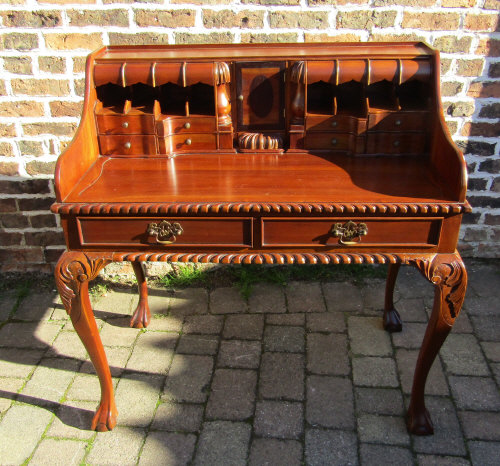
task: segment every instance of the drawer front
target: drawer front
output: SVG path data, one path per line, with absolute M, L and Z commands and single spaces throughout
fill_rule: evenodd
M 306 134 L 305 141 L 305 149 L 343 150 L 353 150 L 354 148 L 356 138 L 354 135 L 342 133 L 318 133 Z
M 252 247 L 252 218 L 204 218 L 200 219 L 190 218 L 119 218 L 79 217 L 77 221 L 78 232 L 81 245 L 88 246 L 109 246 L 160 247 L 199 246 Z M 157 230 L 164 228 L 156 235 L 151 232 L 152 224 L 156 224 Z M 182 230 L 179 235 L 176 231 L 174 224 L 179 224 Z M 168 233 L 168 228 L 174 228 L 172 234 Z M 161 226 L 164 220 L 166 225 Z
M 347 116 L 331 116 L 327 117 L 321 116 L 306 116 L 306 130 L 314 132 L 320 131 L 323 132 L 343 132 L 359 134 L 366 130 L 366 120 Z
M 159 139 L 159 143 L 160 153 L 185 152 L 203 150 L 213 150 L 217 149 L 217 139 L 215 134 L 203 133 L 194 133 L 192 134 L 187 134 L 173 135 Z
M 420 154 L 424 152 L 426 143 L 426 133 L 367 133 L 367 138 L 366 153 L 371 154 Z
M 216 131 L 215 117 L 184 117 L 182 118 L 166 118 L 165 120 L 158 122 L 158 134 L 161 136 L 165 136 L 186 133 L 210 133 Z
M 99 142 L 102 155 L 154 155 L 157 153 L 156 148 L 156 140 L 155 136 L 149 135 L 129 135 L 127 136 L 123 135 L 116 135 L 112 136 L 99 136 Z
M 373 131 L 423 131 L 428 124 L 429 114 L 428 112 L 390 112 L 386 113 L 382 113 L 370 114 L 368 117 L 368 130 Z
M 97 115 L 98 132 L 105 135 L 108 134 L 155 134 L 155 124 L 153 115 L 135 115 L 131 116 Z
M 291 219 L 293 218 L 275 219 L 262 219 L 262 235 L 264 247 L 354 247 L 395 246 L 433 247 L 438 244 L 442 218 L 418 218 L 401 220 L 397 219 L 377 218 L 351 218 Z M 353 228 L 347 225 L 349 221 L 353 222 L 355 231 L 360 232 L 364 230 L 362 224 L 366 225 L 366 234 L 357 236 L 349 237 L 349 231 L 353 231 Z M 334 233 L 335 228 L 343 232 L 342 238 Z M 341 244 L 351 242 L 354 244 Z

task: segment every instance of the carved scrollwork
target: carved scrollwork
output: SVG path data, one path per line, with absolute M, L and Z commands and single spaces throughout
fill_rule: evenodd
M 215 77 L 215 81 L 216 85 L 225 84 L 231 82 L 230 71 L 228 64 L 224 62 L 215 62 L 214 67 Z
M 431 259 L 417 259 L 408 261 L 413 265 L 432 283 L 440 288 L 442 305 L 442 315 L 447 324 L 451 326 L 457 318 L 462 306 L 464 300 L 467 283 L 467 274 L 461 257 L 457 254 L 437 254 Z
M 70 251 L 63 254 L 56 265 L 55 274 L 55 281 L 63 303 L 68 315 L 72 315 L 72 302 L 74 298 L 80 295 L 81 287 L 82 283 L 93 280 L 104 266 L 111 262 L 110 258 L 105 257 L 101 254 L 97 257 L 77 251 Z M 79 316 L 71 316 L 77 321 Z
M 277 135 L 265 135 L 261 133 L 244 133 L 240 135 L 238 140 L 240 149 L 255 150 L 277 150 L 283 147 L 283 142 L 281 137 Z

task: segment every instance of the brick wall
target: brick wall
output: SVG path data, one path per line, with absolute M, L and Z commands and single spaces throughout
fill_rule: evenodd
M 500 51 L 499 0 L 206 0 L 155 0 L 147 2 L 128 0 L 48 0 L 0 0 L 0 270 L 48 270 L 64 247 L 58 220 L 48 211 L 54 196 L 52 177 L 56 158 L 69 143 L 78 124 L 82 105 L 85 57 L 88 52 L 105 44 L 124 44 L 218 42 L 278 42 L 424 40 L 442 51 L 442 92 L 446 117 L 453 138 L 466 154 L 470 175 L 469 199 L 475 210 L 465 220 L 461 235 L 462 254 L 483 257 L 500 257 Z

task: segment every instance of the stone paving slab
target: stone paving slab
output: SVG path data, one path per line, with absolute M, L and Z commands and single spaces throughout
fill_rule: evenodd
M 470 282 L 466 305 L 428 377 L 426 402 L 436 428 L 433 437 L 409 436 L 405 428 L 405 416 L 416 359 L 432 302 L 433 288 L 414 270 L 403 266 L 396 285 L 395 302 L 403 320 L 403 332 L 390 335 L 382 329 L 383 279 L 354 282 L 291 282 L 286 286 L 257 284 L 247 303 L 236 288 L 151 290 L 152 323 L 148 330 L 131 329 L 128 322 L 137 302 L 136 287 L 108 291 L 105 296 L 91 298 L 111 369 L 119 414 L 117 427 L 110 433 L 96 433 L 88 429 L 99 398 L 99 383 L 85 350 L 54 292 L 31 292 L 19 301 L 13 289 L 0 296 L 0 464 L 227 465 L 440 465 L 497 465 L 500 454 L 500 299 L 499 263 L 474 261 L 468 269 Z

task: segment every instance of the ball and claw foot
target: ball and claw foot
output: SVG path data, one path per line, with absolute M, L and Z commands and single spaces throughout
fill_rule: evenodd
M 416 435 L 422 436 L 433 435 L 434 431 L 434 427 L 429 413 L 425 408 L 419 412 L 415 412 L 410 408 L 407 415 L 407 428 L 409 433 Z
M 393 309 L 384 311 L 383 322 L 383 326 L 385 330 L 391 333 L 400 332 L 402 331 L 402 321 L 400 315 L 397 310 L 393 308 Z
M 101 432 L 105 432 L 110 431 L 116 426 L 118 413 L 114 402 L 101 402 L 95 414 L 91 425 L 91 429 Z
M 147 301 L 144 302 L 139 302 L 139 303 L 131 318 L 130 327 L 141 329 L 141 328 L 145 328 L 149 325 L 151 318 L 150 310 Z

